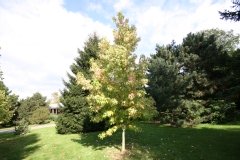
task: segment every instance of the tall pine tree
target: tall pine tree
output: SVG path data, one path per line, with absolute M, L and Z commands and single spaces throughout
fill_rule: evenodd
M 213 29 L 189 34 L 183 39 L 183 43 L 177 46 L 173 44 L 165 46 L 157 46 L 157 53 L 151 56 L 149 68 L 149 84 L 147 89 L 157 103 L 158 111 L 166 113 L 160 116 L 172 122 L 173 125 L 193 125 L 202 121 L 213 122 L 220 122 L 232 120 L 234 117 L 235 106 L 239 106 L 239 64 L 239 51 L 238 47 L 239 43 L 239 36 L 230 31 L 226 32 L 218 29 Z
M 184 39 L 182 44 L 184 48 L 186 53 L 193 54 L 198 58 L 194 61 L 188 60 L 185 64 L 188 73 L 196 73 L 193 77 L 193 81 L 192 85 L 188 87 L 187 97 L 191 99 L 198 99 L 203 101 L 206 113 L 205 114 L 205 121 L 218 122 L 222 122 L 232 120 L 234 117 L 234 113 L 235 108 L 239 101 L 238 99 L 239 95 L 239 78 L 235 69 L 239 51 L 238 47 L 239 45 L 239 35 L 234 35 L 232 30 L 227 32 L 222 30 L 214 29 L 210 29 L 212 30 L 207 30 L 193 34 L 191 33 Z
M 195 57 L 191 55 L 187 55 L 183 50 L 182 45 L 176 45 L 174 42 L 165 46 L 161 46 L 157 45 L 156 50 L 156 54 L 151 55 L 148 73 L 148 77 L 149 81 L 148 85 L 147 90 L 152 96 L 156 102 L 159 113 L 159 118 L 163 121 L 171 124 L 175 126 L 186 126 L 195 124 L 199 122 L 199 118 L 202 111 L 200 104 L 196 101 L 189 99 L 184 95 L 186 95 L 187 85 L 191 84 L 192 78 L 192 74 L 186 74 L 186 68 L 184 64 L 185 60 L 189 59 L 193 60 Z M 199 110 L 195 109 L 199 107 Z
M 97 53 L 99 50 L 98 44 L 100 39 L 95 33 L 89 37 L 89 38 L 85 43 L 84 49 L 78 51 L 79 55 L 75 60 L 75 61 L 70 67 L 72 73 L 68 73 L 69 81 L 64 81 L 65 89 L 60 93 L 62 94 L 61 103 L 63 106 L 60 111 L 61 113 L 58 118 L 57 125 L 57 131 L 62 134 L 69 133 L 89 132 L 90 131 L 102 130 L 105 127 L 103 122 L 98 123 L 94 123 L 90 122 L 90 117 L 89 119 L 90 114 L 88 104 L 85 97 L 89 94 L 87 90 L 83 90 L 81 86 L 76 84 L 76 76 L 78 72 L 82 72 L 85 76 L 89 77 L 89 72 L 90 64 L 89 62 L 91 58 L 96 59 L 97 57 Z
M 240 0 L 232 0 L 233 6 L 230 7 L 234 10 L 224 10 L 223 12 L 219 11 L 221 18 L 221 19 L 230 20 L 236 21 L 240 21 Z

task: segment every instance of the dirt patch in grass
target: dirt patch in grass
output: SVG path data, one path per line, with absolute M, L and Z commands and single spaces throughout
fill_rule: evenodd
M 121 152 L 121 150 L 117 149 L 110 149 L 105 153 L 107 153 L 107 157 L 111 160 L 123 160 L 128 158 L 131 154 L 131 152 L 127 150 L 125 152 Z

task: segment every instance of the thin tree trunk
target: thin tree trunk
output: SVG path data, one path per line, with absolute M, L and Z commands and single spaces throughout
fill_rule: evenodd
M 125 152 L 125 128 L 123 128 L 122 131 L 122 150 L 121 151 L 122 153 Z

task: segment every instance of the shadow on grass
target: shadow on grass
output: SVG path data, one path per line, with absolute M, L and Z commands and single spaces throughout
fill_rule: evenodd
M 0 137 L 0 154 L 1 160 L 20 160 L 26 158 L 36 150 L 40 147 L 35 143 L 39 141 L 37 134 L 29 134 L 22 136 L 17 136 L 12 133 L 8 134 L 1 134 Z
M 233 160 L 238 160 L 240 156 L 240 127 L 222 128 L 223 129 L 215 128 L 180 128 L 164 127 L 159 125 L 153 124 L 139 124 L 143 131 L 139 132 L 127 131 L 126 134 L 126 140 L 128 152 L 127 156 L 124 157 L 124 159 L 137 159 L 135 160 L 144 159 L 148 159 L 185 160 L 226 160 L 224 159 Z M 121 134 L 122 133 L 118 132 L 111 137 L 101 140 L 97 137 L 98 133 L 90 133 L 81 135 L 79 139 L 73 139 L 74 142 L 80 143 L 84 146 L 90 146 L 97 150 L 102 149 L 108 147 L 114 147 L 119 149 L 121 144 Z
M 98 136 L 98 134 L 101 132 L 91 132 L 89 133 L 84 133 L 80 135 L 79 139 L 72 139 L 73 142 L 81 143 L 84 146 L 89 146 L 93 147 L 93 149 L 97 150 L 101 150 L 107 147 L 113 147 L 119 149 L 119 145 L 121 144 L 121 139 L 119 131 L 110 137 L 104 138 L 102 141 Z

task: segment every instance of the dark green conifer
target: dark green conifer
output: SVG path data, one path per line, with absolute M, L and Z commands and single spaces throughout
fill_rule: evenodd
M 68 73 L 69 81 L 64 81 L 65 88 L 62 92 L 61 105 L 62 103 L 61 113 L 58 118 L 57 123 L 57 131 L 62 134 L 67 133 L 74 133 L 94 131 L 101 130 L 104 128 L 104 123 L 92 123 L 89 118 L 91 113 L 89 112 L 88 105 L 86 101 L 86 96 L 89 92 L 87 90 L 83 90 L 81 86 L 76 84 L 76 76 L 79 71 L 83 72 L 87 77 L 89 74 L 89 70 L 90 66 L 89 62 L 91 58 L 97 58 L 97 53 L 99 49 L 98 44 L 100 40 L 96 34 L 92 34 L 89 38 L 85 43 L 83 50 L 78 50 L 79 56 L 75 60 L 75 61 L 70 67 L 72 73 Z
M 222 122 L 232 120 L 235 116 L 235 109 L 239 107 L 240 103 L 239 99 L 240 95 L 239 78 L 239 40 L 240 40 L 238 35 L 234 35 L 232 31 L 225 32 L 224 30 L 212 29 L 194 33 L 189 33 L 180 45 L 171 44 L 166 46 L 157 46 L 156 50 L 156 54 L 151 56 L 149 68 L 149 81 L 148 90 L 155 100 L 159 111 L 166 113 L 160 117 L 164 117 L 175 125 L 193 125 L 202 121 L 209 122 Z

